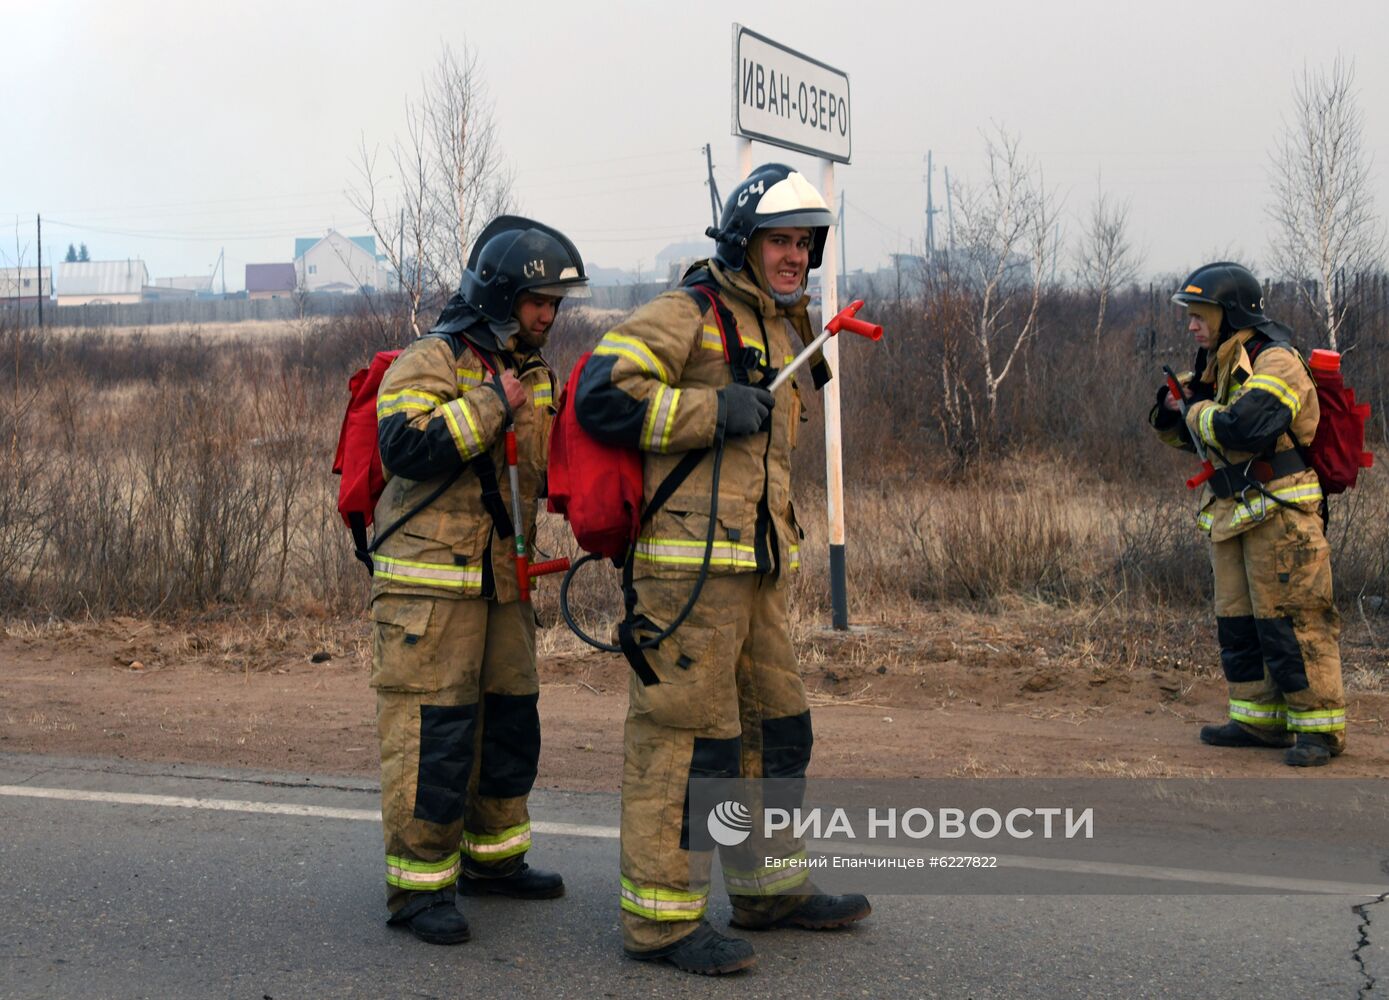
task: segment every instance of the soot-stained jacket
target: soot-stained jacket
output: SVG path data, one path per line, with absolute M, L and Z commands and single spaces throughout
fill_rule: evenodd
M 1213 391 L 1213 397 L 1191 403 L 1185 428 L 1176 414 L 1156 406 L 1150 420 L 1166 443 L 1192 451 L 1197 436 L 1207 448 L 1216 448 L 1231 465 L 1242 468 L 1253 459 L 1286 461 L 1291 467 L 1304 465 L 1295 458 L 1297 446 L 1310 446 L 1320 417 L 1315 384 L 1300 355 L 1285 339 L 1272 339 L 1256 330 L 1243 330 L 1229 336 L 1218 348 L 1199 379 Z M 1260 523 L 1278 505 L 1256 489 L 1221 499 L 1207 483 L 1201 495 L 1198 525 L 1217 542 L 1236 536 Z M 1268 480 L 1263 487 L 1280 501 L 1305 509 L 1316 509 L 1324 497 L 1317 475 L 1309 466 Z M 1224 463 L 1213 453 L 1210 459 L 1218 470 Z
M 392 594 L 513 601 L 519 599 L 511 540 L 499 538 L 493 518 L 484 505 L 482 483 L 474 462 L 483 456 L 492 464 L 505 512 L 513 510 L 504 449 L 508 407 L 486 368 L 512 370 L 527 388 L 528 401 L 513 414 L 517 433 L 519 478 L 527 542 L 534 540 L 535 502 L 543 481 L 554 408 L 554 383 L 550 368 L 538 352 L 522 354 L 479 352 L 460 339 L 430 334 L 413 342 L 386 371 L 377 396 L 378 439 L 387 482 L 374 514 L 375 530 L 382 531 L 428 496 L 445 478 L 464 466 L 463 472 L 445 492 L 386 539 L 374 555 L 373 596 Z
M 659 296 L 603 336 L 584 369 L 576 394 L 576 415 L 585 430 L 602 440 L 644 451 L 644 501 L 649 504 L 655 492 L 687 452 L 714 444 L 720 404 L 718 392 L 733 380 L 713 307 L 698 294 L 678 289 Z M 709 573 L 787 573 L 798 569 L 801 536 L 791 497 L 791 461 L 802 413 L 800 390 L 794 378 L 777 390 L 768 428 L 755 434 L 726 439 L 719 480 L 717 520 Z M 634 576 L 674 578 L 697 575 L 703 561 L 708 531 L 714 460 L 711 450 L 642 530 L 634 550 Z M 798 330 L 786 310 L 758 288 L 745 273 L 726 271 L 711 261 L 706 265 L 721 299 L 731 313 L 744 346 L 757 348 L 769 368 L 779 368 L 791 361 L 808 331 L 802 304 Z M 751 382 L 770 381 L 770 372 L 753 373 Z

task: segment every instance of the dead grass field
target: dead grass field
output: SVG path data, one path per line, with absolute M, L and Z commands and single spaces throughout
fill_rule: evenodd
M 278 769 L 372 773 L 375 768 L 374 705 L 366 683 L 365 578 L 334 509 L 337 482 L 329 473 L 349 373 L 387 343 L 368 321 L 308 327 L 264 325 L 53 334 L 0 329 L 0 615 L 0 749 L 208 762 Z M 792 580 L 793 629 L 818 727 L 817 766 L 823 774 L 1117 774 L 1286 772 L 1273 756 L 1207 751 L 1194 741 L 1197 724 L 1224 716 L 1209 600 L 1210 568 L 1182 480 L 1191 463 L 1141 436 L 1142 453 L 1118 445 L 1143 416 L 1141 376 L 1134 376 L 1109 440 L 1104 421 L 1090 418 L 1091 444 L 1021 443 L 963 472 L 950 465 L 922 412 L 885 429 L 877 395 L 845 413 L 851 633 L 829 633 L 826 538 L 813 422 L 797 476 L 804 570 Z M 1333 507 L 1332 537 L 1352 720 L 1351 749 L 1334 773 L 1382 774 L 1389 758 L 1385 727 L 1389 650 L 1389 491 L 1376 473 Z M 591 651 L 560 626 L 540 634 L 547 748 L 544 780 L 569 788 L 615 786 L 627 672 L 620 660 Z M 577 583 L 573 605 L 590 631 L 603 636 L 620 608 L 615 571 Z M 572 312 L 555 353 L 558 364 L 592 341 L 612 317 Z M 539 542 L 548 553 L 576 555 L 561 522 L 543 516 Z M 545 622 L 558 623 L 554 578 L 542 583 L 537 608 Z

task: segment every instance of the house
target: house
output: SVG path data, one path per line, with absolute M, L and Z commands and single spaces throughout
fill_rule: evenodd
M 42 268 L 42 275 L 38 267 L 20 267 L 16 268 L 0 268 L 0 304 L 7 305 L 35 304 L 41 297 L 46 300 L 51 299 L 53 288 L 52 268 L 46 267 Z
M 58 265 L 57 284 L 57 305 L 62 306 L 73 305 L 139 303 L 142 299 L 144 289 L 149 283 L 149 272 L 143 261 L 134 259 L 111 261 L 62 262 Z
M 155 278 L 152 283 L 153 287 L 184 290 L 196 293 L 212 294 L 213 275 L 188 275 L 171 277 Z
M 331 229 L 321 238 L 296 238 L 294 264 L 297 286 L 308 292 L 322 292 L 348 294 L 376 291 L 385 287 L 385 269 L 377 252 L 374 237 L 366 236 L 349 238 Z
M 297 272 L 295 263 L 266 263 L 262 264 L 246 264 L 245 269 L 245 286 L 249 299 L 272 299 L 293 297 L 297 286 Z

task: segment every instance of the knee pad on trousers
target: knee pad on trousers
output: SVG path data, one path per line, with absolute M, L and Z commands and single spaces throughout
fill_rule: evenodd
M 725 739 L 715 739 L 698 737 L 694 738 L 682 812 L 680 846 L 682 850 L 690 850 L 690 805 L 689 778 L 714 778 L 735 779 L 741 776 L 741 736 Z M 713 845 L 700 845 L 699 849 L 709 849 Z
M 1234 683 L 1261 681 L 1264 675 L 1263 653 L 1254 617 L 1250 616 L 1217 617 L 1218 637 L 1222 670 L 1227 681 Z
M 540 726 L 538 712 L 538 694 L 518 695 L 487 693 L 483 696 L 483 709 L 478 794 L 485 797 L 498 798 L 512 798 L 527 795 L 533 786 L 537 771 L 540 748 Z
M 1264 659 L 1272 679 L 1282 692 L 1288 693 L 1306 690 L 1309 686 L 1301 649 L 1291 617 L 1274 619 L 1257 619 L 1256 624 Z
M 464 817 L 466 790 L 473 759 L 474 726 L 477 706 L 473 705 L 439 706 L 421 705 L 420 710 L 419 766 L 415 802 L 414 817 L 427 822 L 448 825 Z
M 810 760 L 813 742 L 813 734 L 809 710 L 798 715 L 762 720 L 763 752 L 762 768 L 764 777 L 771 779 L 803 778 Z

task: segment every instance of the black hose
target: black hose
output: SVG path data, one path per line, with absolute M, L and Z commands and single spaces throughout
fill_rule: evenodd
M 714 448 L 709 524 L 701 567 L 690 597 L 672 623 L 656 635 L 640 642 L 637 648 L 652 649 L 671 636 L 693 610 L 708 576 L 717 525 L 719 486 L 724 443 L 721 434 Z M 576 636 L 591 647 L 607 652 L 622 652 L 621 645 L 605 643 L 587 634 L 576 622 L 569 607 L 568 594 L 573 577 L 582 566 L 591 561 L 602 558 L 600 554 L 590 553 L 575 561 L 562 579 L 559 594 L 560 611 L 565 623 Z M 624 579 L 630 575 L 634 558 L 635 546 L 628 549 L 624 566 Z

